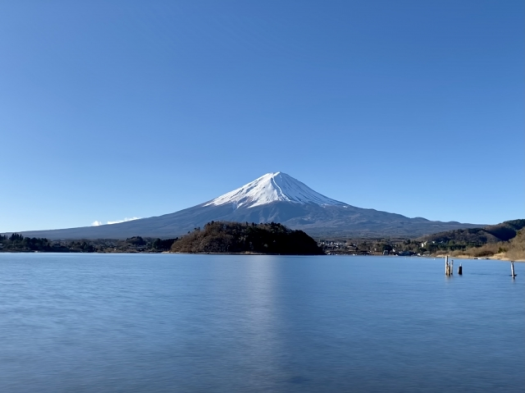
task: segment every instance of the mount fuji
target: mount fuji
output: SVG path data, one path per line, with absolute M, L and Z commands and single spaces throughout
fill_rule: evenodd
M 118 239 L 136 236 L 166 238 L 180 236 L 211 221 L 264 222 L 278 222 L 291 228 L 303 230 L 312 236 L 343 236 L 366 237 L 393 236 L 414 237 L 449 230 L 477 226 L 455 222 L 430 221 L 423 218 L 408 218 L 403 215 L 356 207 L 327 197 L 313 190 L 303 183 L 282 172 L 266 174 L 239 188 L 204 203 L 170 214 L 108 225 L 52 230 L 23 232 L 23 236 L 44 237 L 50 239 Z

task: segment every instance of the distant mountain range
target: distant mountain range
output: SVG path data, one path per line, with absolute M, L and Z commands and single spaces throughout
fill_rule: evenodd
M 365 237 L 392 236 L 417 237 L 433 233 L 478 226 L 456 222 L 429 221 L 423 218 L 409 218 L 402 215 L 369 209 L 359 208 L 327 197 L 313 190 L 301 182 L 282 172 L 267 174 L 237 189 L 220 196 L 212 200 L 174 213 L 115 224 L 65 229 L 23 232 L 23 236 L 44 237 L 50 239 L 121 239 L 135 236 L 168 238 L 182 235 L 211 221 L 230 221 L 255 223 L 276 222 L 293 229 L 301 229 L 312 236 L 342 236 Z

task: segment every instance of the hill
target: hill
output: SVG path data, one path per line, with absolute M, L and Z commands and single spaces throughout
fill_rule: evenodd
M 280 224 L 273 223 L 265 224 L 226 222 L 211 222 L 205 225 L 203 229 L 197 228 L 191 233 L 186 235 L 174 242 L 171 248 L 171 252 L 194 253 L 252 253 L 298 255 L 322 255 L 323 251 L 318 247 L 316 242 L 304 232 L 299 230 L 291 230 Z
M 500 223 L 500 224 L 487 226 L 480 228 L 469 228 L 438 233 L 420 238 L 421 246 L 434 255 L 445 254 L 449 254 L 456 257 L 468 257 L 472 258 L 491 257 L 503 259 L 525 260 L 525 219 L 518 219 Z
M 525 219 L 514 220 L 508 221 L 495 225 L 486 226 L 481 228 L 468 228 L 442 232 L 426 236 L 419 239 L 424 242 L 443 243 L 468 246 L 480 246 L 489 243 L 494 243 L 511 240 L 517 235 L 518 231 L 525 227 Z
M 503 241 L 495 243 L 487 243 L 481 246 L 467 247 L 463 249 L 457 249 L 449 254 L 455 257 L 480 258 L 489 258 L 525 261 L 525 228 L 522 228 L 510 241 Z

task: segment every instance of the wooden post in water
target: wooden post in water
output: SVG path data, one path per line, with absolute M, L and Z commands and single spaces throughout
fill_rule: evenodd
M 511 277 L 514 278 L 516 277 L 514 266 L 514 261 L 509 262 L 511 263 Z
M 453 262 L 450 262 L 449 264 L 448 256 L 449 255 L 445 256 L 445 273 L 448 277 L 449 276 L 453 274 Z
M 458 274 L 461 275 L 462 275 L 462 265 L 461 262 L 458 268 Z

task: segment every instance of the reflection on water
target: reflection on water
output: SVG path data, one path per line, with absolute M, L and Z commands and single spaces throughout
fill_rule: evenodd
M 160 255 L 0 254 L 0 392 L 23 392 L 282 392 L 401 391 L 406 392 L 493 391 L 510 392 L 523 391 L 525 380 L 525 306 L 524 264 L 516 264 L 517 278 L 512 281 L 507 263 L 492 261 L 462 261 L 464 276 L 445 277 L 442 260 L 405 258 Z

